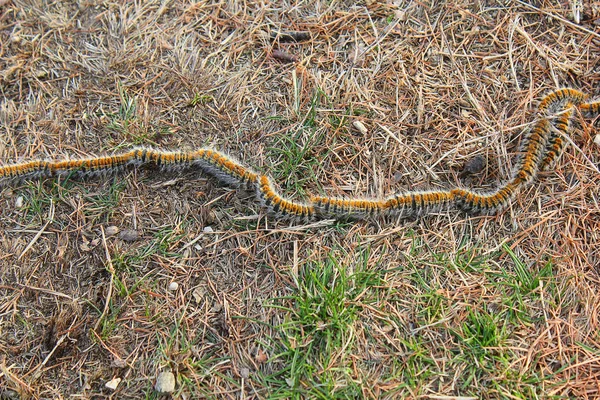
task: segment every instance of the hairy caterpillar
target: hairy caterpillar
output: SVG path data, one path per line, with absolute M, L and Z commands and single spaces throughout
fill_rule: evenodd
M 577 109 L 584 117 L 591 118 L 600 115 L 600 101 L 586 103 L 588 96 L 576 89 L 564 88 L 550 93 L 541 100 L 538 108 L 539 118 L 522 141 L 518 158 L 510 179 L 494 191 L 482 192 L 459 187 L 443 190 L 404 192 L 382 199 L 341 198 L 322 196 L 314 196 L 304 203 L 289 199 L 281 195 L 267 176 L 261 175 L 221 152 L 208 148 L 201 148 L 190 152 L 180 151 L 163 151 L 154 149 L 138 148 L 112 156 L 56 161 L 35 160 L 11 165 L 0 166 L 0 186 L 15 180 L 74 175 L 85 176 L 122 170 L 129 167 L 152 166 L 167 170 L 197 168 L 224 184 L 237 188 L 253 190 L 257 198 L 270 214 L 278 218 L 308 221 L 319 219 L 360 219 L 383 216 L 402 217 L 417 217 L 430 213 L 457 209 L 476 214 L 493 214 L 507 207 L 523 187 L 531 183 L 540 171 L 550 168 L 562 152 L 566 144 L 564 136 L 568 133 Z
M 561 88 L 546 95 L 540 102 L 538 106 L 538 111 L 543 113 L 544 112 L 554 113 L 559 111 L 567 102 L 577 106 L 584 108 L 592 106 L 592 104 L 596 104 L 596 108 L 599 103 L 592 103 L 582 104 L 588 99 L 588 95 L 582 92 L 572 88 Z
M 552 131 L 551 131 L 543 160 L 541 159 L 540 170 L 547 170 L 551 168 L 558 157 L 559 157 L 567 143 L 564 137 L 567 135 L 571 124 L 571 119 L 574 112 L 573 103 L 566 103 L 566 109 L 562 114 L 555 118 L 551 126 Z

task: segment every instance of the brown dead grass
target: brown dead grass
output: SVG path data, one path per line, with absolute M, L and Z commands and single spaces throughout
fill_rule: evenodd
M 0 219 L 0 383 L 3 395 L 30 398 L 152 397 L 155 377 L 167 367 L 178 374 L 178 397 L 258 398 L 275 396 L 274 384 L 262 378 L 290 366 L 274 355 L 286 311 L 269 306 L 276 299 L 295 295 L 304 270 L 314 268 L 331 256 L 350 269 L 368 247 L 367 269 L 383 279 L 370 303 L 359 295 L 349 305 L 361 304 L 350 347 L 339 346 L 319 372 L 348 368 L 348 378 L 332 391 L 353 383 L 362 397 L 425 397 L 467 395 L 491 398 L 523 396 L 597 398 L 600 387 L 600 249 L 599 175 L 583 154 L 598 166 L 597 125 L 584 120 L 574 139 L 580 149 L 569 148 L 555 169 L 520 196 L 511 209 L 496 217 L 470 218 L 457 213 L 401 223 L 362 223 L 317 228 L 289 227 L 265 218 L 245 194 L 221 188 L 199 176 L 137 172 L 78 183 L 36 183 L 2 189 Z M 209 144 L 274 177 L 289 195 L 301 197 L 307 192 L 380 197 L 402 188 L 417 189 L 461 184 L 491 188 L 511 173 L 511 161 L 522 131 L 531 123 L 537 99 L 553 87 L 573 86 L 598 96 L 600 46 L 598 2 L 587 3 L 580 27 L 570 22 L 568 2 L 454 2 L 439 6 L 436 2 L 182 2 L 75 2 L 10 1 L 0 6 L 0 157 L 3 163 L 30 158 L 93 155 L 136 144 L 188 149 Z M 475 360 L 456 361 L 467 348 L 459 338 L 472 310 L 499 316 L 513 307 L 528 314 L 510 327 L 496 354 L 509 354 L 505 363 L 467 379 Z M 551 261 L 552 274 L 530 302 L 507 304 L 507 291 L 498 282 L 517 273 L 503 243 L 535 274 Z M 461 166 L 476 155 L 488 160 L 481 174 L 460 178 Z M 140 235 L 139 239 L 102 235 L 111 225 Z M 294 43 L 276 32 L 309 32 L 310 38 Z M 472 255 L 487 258 L 485 271 L 464 264 Z M 441 314 L 429 315 L 433 293 L 439 297 Z M 116 393 L 103 385 L 116 376 L 123 379 Z M 356 120 L 368 127 L 365 135 L 351 127 Z M 420 369 L 412 375 L 402 369 L 413 362 Z

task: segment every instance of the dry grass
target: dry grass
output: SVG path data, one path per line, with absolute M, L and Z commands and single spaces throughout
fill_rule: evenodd
M 600 232 L 599 175 L 583 155 L 598 165 L 600 157 L 592 141 L 599 125 L 582 120 L 574 139 L 581 151 L 570 146 L 556 168 L 520 196 L 511 209 L 499 216 L 470 218 L 459 213 L 397 223 L 336 224 L 313 228 L 286 225 L 266 218 L 246 194 L 222 188 L 201 176 L 137 172 L 81 182 L 70 180 L 26 183 L 2 189 L 0 200 L 0 398 L 159 398 L 152 388 L 159 372 L 169 369 L 178 377 L 175 398 L 409 397 L 414 398 L 598 398 L 600 387 Z M 569 2 L 543 1 L 532 6 L 519 2 L 351 2 L 153 1 L 139 2 L 83 2 L 3 1 L 0 7 L 0 157 L 3 163 L 30 158 L 94 155 L 137 144 L 189 149 L 210 144 L 273 176 L 288 195 L 302 197 L 306 192 L 381 196 L 403 188 L 445 187 L 457 184 L 490 188 L 508 176 L 521 133 L 532 120 L 536 101 L 550 89 L 571 85 L 598 96 L 600 46 L 598 2 L 586 3 L 580 25 L 571 22 Z M 462 165 L 479 155 L 487 161 L 481 174 L 461 176 Z M 277 32 L 309 32 L 299 43 Z M 123 379 L 115 392 L 104 385 L 114 378 Z M 352 128 L 355 121 L 364 123 L 366 135 Z

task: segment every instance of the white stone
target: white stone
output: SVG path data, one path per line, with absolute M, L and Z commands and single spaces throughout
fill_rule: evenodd
M 160 373 L 157 378 L 155 386 L 155 391 L 162 393 L 172 393 L 175 389 L 175 378 L 174 374 L 170 371 L 166 371 Z
M 366 127 L 361 121 L 357 120 L 354 120 L 352 124 L 359 132 L 363 134 L 367 134 L 368 133 L 368 129 Z
M 119 228 L 116 226 L 113 225 L 111 226 L 106 227 L 105 231 L 105 235 L 107 236 L 111 236 L 116 234 L 119 232 Z
M 117 377 L 105 383 L 105 387 L 106 387 L 112 390 L 116 390 L 118 386 L 122 379 Z

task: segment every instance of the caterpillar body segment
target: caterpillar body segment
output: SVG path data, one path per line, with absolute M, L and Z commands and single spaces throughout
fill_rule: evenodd
M 263 175 L 259 177 L 256 187 L 256 194 L 262 205 L 266 208 L 268 213 L 274 217 L 308 222 L 315 218 L 315 210 L 313 205 L 296 202 L 286 199 L 278 193 L 268 177 Z
M 574 108 L 572 104 L 568 102 L 566 111 L 556 117 L 551 121 L 549 142 L 546 147 L 543 160 L 541 161 L 540 168 L 541 171 L 549 170 L 554 164 L 563 151 L 567 143 L 565 138 L 569 131 L 571 124 L 572 117 L 574 113 Z
M 567 142 L 564 137 L 571 131 L 573 117 L 580 114 L 587 118 L 600 116 L 600 101 L 588 101 L 586 95 L 575 89 L 563 88 L 549 94 L 541 100 L 539 107 L 539 118 L 522 142 L 512 175 L 506 184 L 491 192 L 482 192 L 461 188 L 442 190 L 403 192 L 384 199 L 341 198 L 322 196 L 313 197 L 305 203 L 292 200 L 281 195 L 267 176 L 258 174 L 224 153 L 208 148 L 202 148 L 192 151 L 165 151 L 148 148 L 135 148 L 115 155 L 57 161 L 34 160 L 0 167 L 0 187 L 10 182 L 17 180 L 64 176 L 86 177 L 100 174 L 118 172 L 126 168 L 151 167 L 166 170 L 198 169 L 227 185 L 254 191 L 256 197 L 271 215 L 277 218 L 298 221 L 311 221 L 321 219 L 361 219 L 383 217 L 418 217 L 432 213 L 459 209 L 469 213 L 490 215 L 505 209 L 522 189 L 533 181 L 541 170 L 550 168 L 562 152 Z
M 600 115 L 600 101 L 594 101 L 596 102 L 583 103 L 578 106 L 578 107 L 582 114 L 585 118 L 595 118 Z
M 188 168 L 191 166 L 190 159 L 190 154 L 183 152 L 167 152 L 169 153 L 157 154 L 153 154 L 153 162 L 159 167 L 167 170 L 172 169 Z
M 175 151 L 171 152 L 167 151 L 162 151 L 146 148 L 141 148 L 125 154 L 129 159 L 129 164 L 136 166 L 144 166 L 144 165 L 157 167 L 164 170 L 178 170 L 192 167 L 190 153 L 181 151 Z
M 546 119 L 541 119 L 534 125 L 522 144 L 519 158 L 516 165 L 515 174 L 525 184 L 532 182 L 535 178 L 539 169 L 539 165 L 541 161 L 549 140 L 549 134 L 550 122 Z
M 29 178 L 46 177 L 49 173 L 47 167 L 48 162 L 44 161 L 32 161 L 19 164 L 17 164 L 0 167 L 0 179 L 4 180 L 8 180 Z
M 198 167 L 206 173 L 214 177 L 226 185 L 234 187 L 242 187 L 250 190 L 255 188 L 258 183 L 259 177 L 255 172 L 247 168 L 223 153 L 210 149 L 199 149 L 191 153 L 192 164 Z
M 128 154 L 122 154 L 120 155 L 106 156 L 102 157 L 77 160 L 73 160 L 58 162 L 48 162 L 47 168 L 51 177 L 52 176 L 74 174 L 85 176 L 94 175 L 110 172 L 118 171 L 128 166 L 130 162 Z
M 113 156 L 105 156 L 101 157 L 75 160 L 49 161 L 36 160 L 28 162 L 0 167 L 0 185 L 5 179 L 12 180 L 20 180 L 34 178 L 41 178 L 74 175 L 79 176 L 86 176 L 95 175 L 103 173 L 117 171 L 125 167 L 129 164 L 129 158 L 125 155 L 117 155 Z
M 131 165 L 138 166 L 144 165 L 148 163 L 151 163 L 153 158 L 157 155 L 153 149 L 143 148 L 137 148 L 126 154 L 129 156 Z
M 405 218 L 422 216 L 431 213 L 444 211 L 454 208 L 454 199 L 450 191 L 424 191 L 422 192 L 411 192 L 396 195 L 384 200 L 370 199 L 357 199 L 322 197 L 312 197 L 311 201 L 314 205 L 316 211 L 320 217 L 338 219 L 365 219 L 378 216 L 388 216 Z
M 510 203 L 516 195 L 522 183 L 510 182 L 492 192 L 488 193 L 479 193 L 471 190 L 459 188 L 453 189 L 451 192 L 455 199 L 457 206 L 464 211 L 471 214 L 492 215 L 504 210 Z
M 311 198 L 311 202 L 320 218 L 325 218 L 340 219 L 359 220 L 380 215 L 385 212 L 385 201 L 378 200 L 326 197 L 316 196 Z
M 430 213 L 443 212 L 455 208 L 455 198 L 451 191 L 442 191 L 434 191 L 412 192 L 402 193 L 388 198 L 385 202 L 385 207 L 386 213 L 392 216 L 407 217 L 419 217 Z
M 546 95 L 538 105 L 538 111 L 541 113 L 550 113 L 552 114 L 562 110 L 567 103 L 570 103 L 574 105 L 579 106 L 587 100 L 588 95 L 576 89 L 570 88 L 561 88 Z

